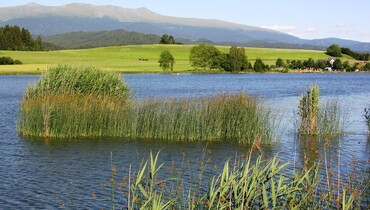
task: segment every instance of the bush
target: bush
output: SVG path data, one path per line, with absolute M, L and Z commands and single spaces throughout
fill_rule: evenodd
M 19 65 L 23 63 L 19 60 L 15 60 L 14 63 L 15 64 Z
M 0 65 L 10 65 L 17 64 L 21 64 L 23 63 L 19 60 L 14 60 L 10 57 L 0 57 Z
M 0 65 L 10 65 L 14 64 L 14 62 L 12 58 L 8 57 L 0 57 Z

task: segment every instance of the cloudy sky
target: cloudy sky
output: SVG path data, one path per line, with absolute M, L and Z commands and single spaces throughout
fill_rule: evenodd
M 85 3 L 99 5 L 114 5 L 126 8 L 134 8 L 145 7 L 159 14 L 171 16 L 196 18 L 217 19 L 237 23 L 268 28 L 294 35 L 306 39 L 312 39 L 333 37 L 356 40 L 366 42 L 370 42 L 370 0 L 262 0 L 184 0 L 180 1 L 172 0 L 52 0 L 11 0 L 13 1 L 0 0 L 0 7 L 4 7 L 27 4 L 31 1 L 39 4 L 51 6 L 63 5 L 70 3 Z

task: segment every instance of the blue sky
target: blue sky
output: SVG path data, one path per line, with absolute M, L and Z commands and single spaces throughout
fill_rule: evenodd
M 53 6 L 77 2 L 98 5 L 113 5 L 128 8 L 134 8 L 145 7 L 159 14 L 171 16 L 196 18 L 217 19 L 236 23 L 269 28 L 294 35 L 301 38 L 310 39 L 334 37 L 359 41 L 370 42 L 370 0 L 262 0 L 184 0 L 182 1 L 170 0 L 89 0 L 15 0 L 9 1 L 5 0 L 0 0 L 0 7 L 21 5 L 33 2 L 44 5 Z

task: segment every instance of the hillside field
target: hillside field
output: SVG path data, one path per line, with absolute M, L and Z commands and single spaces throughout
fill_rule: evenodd
M 190 66 L 189 59 L 191 45 L 131 45 L 127 46 L 117 46 L 87 49 L 72 50 L 50 51 L 37 52 L 23 51 L 0 51 L 0 57 L 5 56 L 22 61 L 23 65 L 0 65 L 0 74 L 40 74 L 50 66 L 55 65 L 59 63 L 80 64 L 92 65 L 100 67 L 106 70 L 110 70 L 125 73 L 161 73 L 163 72 L 159 65 L 158 61 L 160 54 L 163 50 L 169 50 L 173 55 L 175 59 L 174 72 L 186 72 L 190 73 L 196 71 Z M 277 58 L 296 60 L 306 60 L 311 57 L 315 60 L 320 59 L 325 59 L 329 57 L 324 51 L 302 50 L 280 49 L 254 48 L 245 48 L 246 53 L 249 61 L 253 62 L 257 58 L 263 59 L 265 63 L 270 65 L 274 64 Z M 217 46 L 222 52 L 229 52 L 229 47 Z

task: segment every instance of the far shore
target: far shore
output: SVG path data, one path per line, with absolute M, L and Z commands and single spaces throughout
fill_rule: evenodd
M 18 65 L 0 65 L 0 75 L 42 75 L 49 67 L 61 64 L 84 65 L 100 67 L 104 70 L 117 72 L 123 74 L 152 74 L 191 73 L 198 74 L 231 73 L 226 71 L 214 70 L 195 70 L 189 61 L 190 50 L 194 45 L 138 45 L 116 46 L 85 49 L 50 51 L 10 51 L 0 50 L 0 57 L 10 57 L 19 60 L 24 64 Z M 251 48 L 245 47 L 245 51 L 248 61 L 253 64 L 257 58 L 262 59 L 264 63 L 271 66 L 275 65 L 278 58 L 280 58 L 285 62 L 289 60 L 303 61 L 311 58 L 316 61 L 331 58 L 323 51 L 287 49 Z M 161 52 L 165 50 L 169 50 L 175 59 L 174 70 L 170 72 L 163 71 L 159 66 L 158 60 Z M 351 66 L 360 62 L 344 54 L 341 58 L 342 62 L 348 61 Z M 226 46 L 216 46 L 222 53 L 228 53 L 230 47 Z M 268 73 L 276 73 L 283 72 L 283 68 L 276 68 Z M 288 71 L 294 73 L 299 73 L 298 70 L 292 69 Z M 244 73 L 254 73 L 253 71 L 249 71 Z

